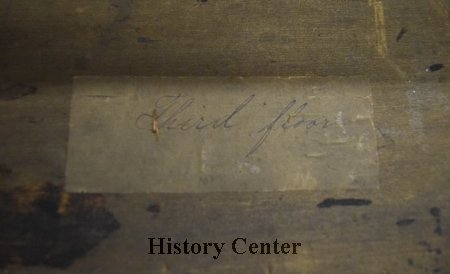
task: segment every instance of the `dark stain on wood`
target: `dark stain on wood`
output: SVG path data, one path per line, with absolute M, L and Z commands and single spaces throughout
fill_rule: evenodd
M 62 187 L 48 183 L 44 184 L 35 184 L 6 191 L 0 191 L 0 242 L 2 246 L 0 250 L 0 268 L 13 264 L 18 264 L 23 266 L 44 265 L 61 268 L 68 268 L 74 260 L 83 256 L 111 233 L 119 228 L 119 224 L 111 212 L 107 211 L 104 206 L 104 200 L 102 195 L 69 194 L 62 191 Z
M 364 206 L 372 204 L 371 200 L 365 199 L 350 198 L 336 199 L 332 198 L 328 198 L 320 202 L 317 206 L 320 208 L 328 208 L 336 206 Z
M 440 208 L 436 207 L 432 207 L 431 209 L 430 207 L 430 214 L 436 218 L 440 218 Z
M 440 263 L 440 258 L 442 254 L 441 248 L 436 247 L 426 240 L 418 241 L 418 245 L 422 247 L 429 254 L 425 256 L 421 255 L 417 259 L 418 264 L 414 262 L 412 258 L 408 258 L 408 265 L 424 273 L 428 273 L 430 269 L 434 273 L 438 273 L 446 269 L 442 266 L 444 265 Z
M 435 63 L 437 64 L 433 64 L 429 66 L 426 70 L 428 72 L 433 72 L 438 71 L 444 68 L 444 65 L 440 63 Z
M 403 226 L 407 226 L 413 224 L 415 221 L 415 219 L 405 218 L 407 219 L 399 219 L 396 223 L 397 225 L 401 227 Z
M 30 85 L 22 83 L 5 82 L 0 81 L 0 100 L 9 101 L 16 100 L 22 98 L 22 97 L 34 94 L 37 92 L 37 87 L 33 85 Z
M 147 206 L 147 211 L 153 213 L 157 214 L 160 213 L 160 205 L 155 203 L 150 203 L 148 207 Z
M 435 218 L 436 224 L 434 231 L 434 233 L 438 235 L 442 235 L 441 218 L 441 213 L 440 208 L 436 207 L 432 207 L 431 209 L 430 207 L 430 214 Z

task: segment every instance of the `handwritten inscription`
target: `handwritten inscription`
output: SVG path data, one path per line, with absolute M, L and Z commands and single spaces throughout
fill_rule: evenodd
M 148 125 L 153 125 L 155 120 L 158 118 L 159 128 L 170 130 L 179 130 L 183 131 L 194 130 L 200 131 L 205 130 L 223 128 L 228 130 L 234 127 L 240 127 L 232 120 L 239 115 L 258 115 L 254 113 L 245 113 L 245 108 L 252 102 L 256 95 L 252 94 L 239 103 L 229 114 L 222 115 L 217 118 L 201 115 L 198 117 L 193 117 L 189 110 L 195 106 L 196 99 L 185 95 L 179 94 L 177 95 L 162 96 L 155 101 L 153 113 L 145 112 L 137 117 L 135 123 L 137 128 L 141 130 L 148 130 L 154 133 L 154 127 Z M 274 117 L 254 133 L 261 135 L 256 143 L 251 147 L 246 156 L 249 156 L 257 151 L 270 135 L 273 130 L 287 130 L 300 128 L 302 127 L 308 130 L 314 128 L 325 129 L 336 124 L 336 122 L 332 122 L 326 118 L 319 118 L 315 119 L 307 118 L 302 114 L 309 106 L 308 102 L 300 102 L 296 99 L 291 99 L 287 104 L 277 111 Z M 241 128 L 248 128 L 248 125 L 241 125 Z M 257 120 L 252 122 L 262 122 Z
M 378 173 L 375 132 L 373 127 L 370 88 L 362 82 L 328 78 L 320 81 L 296 77 L 284 78 L 182 78 L 160 77 L 80 77 L 75 80 L 71 109 L 66 188 L 70 191 L 113 192 L 161 192 L 176 193 L 187 192 L 312 190 L 317 189 L 368 188 L 377 186 Z

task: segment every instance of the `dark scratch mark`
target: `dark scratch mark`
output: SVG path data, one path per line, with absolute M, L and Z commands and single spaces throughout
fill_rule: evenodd
M 434 64 L 430 65 L 427 69 L 426 67 L 426 72 L 433 72 L 438 71 L 444 68 L 444 65 L 439 63 Z
M 395 145 L 395 142 L 389 135 L 382 131 L 382 129 L 377 127 L 377 131 L 378 130 L 380 134 L 386 142 L 386 143 L 377 147 L 378 149 L 382 149 L 390 146 Z
M 395 223 L 399 226 L 405 226 L 410 225 L 416 221 L 413 219 L 400 219 Z
M 364 206 L 372 204 L 371 200 L 365 199 L 347 198 L 341 199 L 327 198 L 317 205 L 320 208 L 329 208 L 335 206 Z
M 396 37 L 396 42 L 399 42 L 402 38 L 404 35 L 405 33 L 406 35 L 407 29 L 404 27 L 402 27 Z
M 152 39 L 148 37 L 138 37 L 137 40 L 138 43 L 151 43 L 156 42 L 159 40 Z
M 86 97 L 93 98 L 102 98 L 100 99 L 113 98 L 117 96 L 100 95 L 86 95 Z

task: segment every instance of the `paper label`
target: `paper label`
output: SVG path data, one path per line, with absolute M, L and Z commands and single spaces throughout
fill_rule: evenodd
M 66 188 L 70 191 L 127 193 L 142 192 L 166 192 L 171 193 L 237 191 L 267 191 L 374 188 L 378 186 L 378 166 L 370 87 L 366 82 L 359 80 L 326 78 L 322 79 L 261 77 L 243 78 L 110 77 L 77 77 L 74 81 L 66 173 Z

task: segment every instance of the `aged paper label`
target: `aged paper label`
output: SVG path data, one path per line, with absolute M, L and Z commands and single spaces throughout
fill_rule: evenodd
M 373 188 L 378 187 L 378 166 L 370 87 L 368 83 L 357 79 L 324 78 L 316 79 L 289 77 L 219 78 L 135 77 L 77 77 L 74 81 L 66 173 L 66 188 L 70 191 L 131 193 L 136 192 L 169 192 L 268 191 Z

